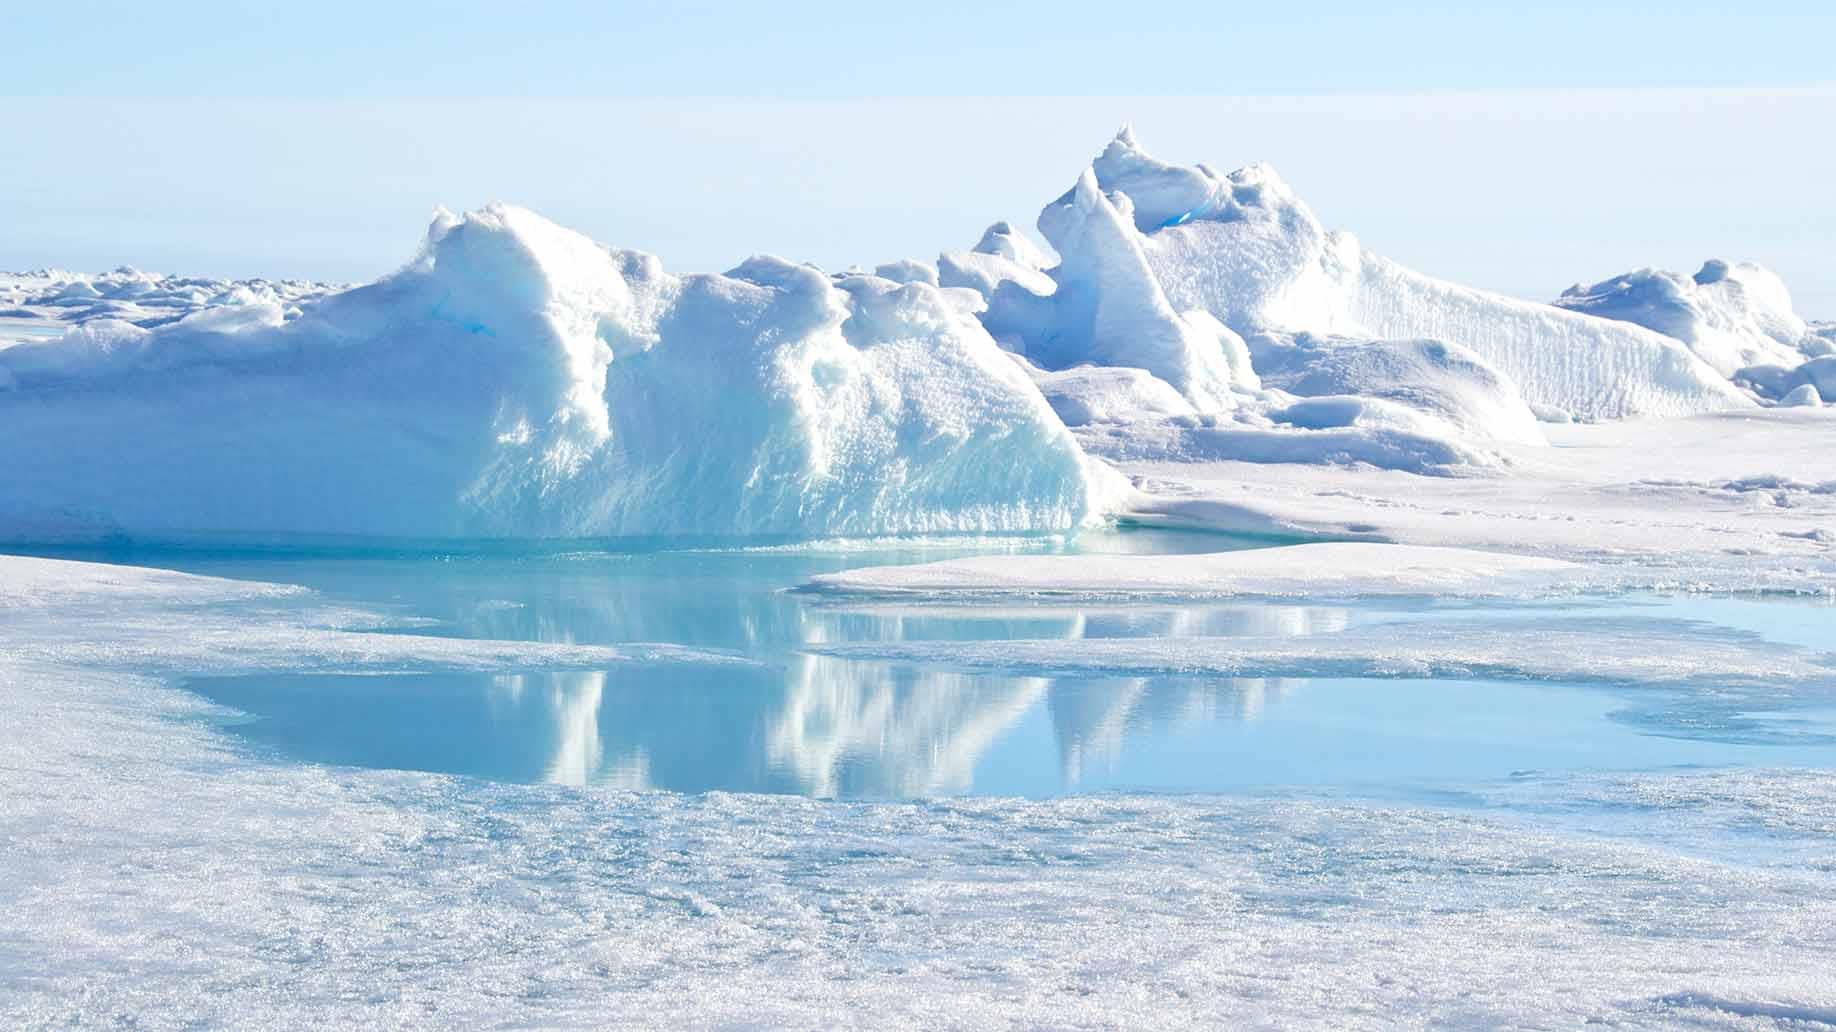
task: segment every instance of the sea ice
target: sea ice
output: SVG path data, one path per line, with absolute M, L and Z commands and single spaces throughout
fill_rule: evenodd
M 1530 679 L 1555 683 L 1705 689 L 1724 702 L 1735 694 L 1760 709 L 1776 707 L 1794 693 L 1827 692 L 1836 687 L 1836 654 L 1789 645 L 1688 621 L 1558 618 L 1504 622 L 1445 615 L 1432 619 L 1374 623 L 1322 633 L 1160 638 L 1122 638 L 981 642 L 883 642 L 816 646 L 821 655 L 915 663 L 953 670 L 1001 670 L 1039 676 L 1197 676 L 1239 678 L 1310 678 L 1314 677 Z

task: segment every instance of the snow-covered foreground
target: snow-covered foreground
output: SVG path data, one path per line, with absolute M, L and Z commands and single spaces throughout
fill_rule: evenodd
M 9 1027 L 617 1027 L 847 1024 L 872 1027 L 1175 1026 L 1378 1028 L 1433 1026 L 1769 1028 L 1836 1020 L 1836 794 L 1826 773 L 1776 771 L 1533 775 L 1469 787 L 1449 806 L 1366 802 L 1330 795 L 1068 797 L 875 803 L 510 784 L 290 763 L 237 746 L 212 709 L 168 682 L 178 671 L 520 669 L 628 663 L 736 664 L 726 651 L 508 643 L 364 631 L 379 618 L 294 589 L 128 568 L 0 558 L 0 764 L 8 775 L 0 799 L 0 1022 Z M 1716 656 L 1722 665 L 1671 658 L 1704 677 L 1744 662 L 1735 642 L 1678 634 L 1652 645 Z M 1387 632 L 1398 648 L 1439 623 Z

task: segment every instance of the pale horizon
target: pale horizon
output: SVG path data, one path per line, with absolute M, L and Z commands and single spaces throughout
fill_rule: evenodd
M 1435 276 L 1532 300 L 1549 300 L 1566 287 L 1649 265 L 1689 274 L 1710 258 L 1757 262 L 1781 274 L 1805 317 L 1836 318 L 1836 211 L 1824 198 L 1836 175 L 1836 150 L 1803 130 L 1836 121 L 1836 85 L 1144 98 L 642 99 L 420 100 L 0 98 L 0 116 L 29 142 L 0 172 L 0 268 L 99 271 L 120 265 L 190 275 L 368 281 L 409 259 L 434 208 L 472 209 L 497 200 L 523 205 L 610 245 L 654 252 L 674 271 L 722 271 L 763 252 L 839 270 L 968 247 L 988 224 L 1004 219 L 1026 229 L 1124 122 L 1163 159 L 1226 168 L 1271 163 L 1330 227 L 1355 233 L 1371 249 Z

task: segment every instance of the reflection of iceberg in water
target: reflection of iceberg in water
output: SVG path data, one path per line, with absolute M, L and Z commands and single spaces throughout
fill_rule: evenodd
M 971 675 L 820 656 L 800 656 L 785 670 L 764 672 L 742 684 L 629 678 L 614 674 L 535 674 L 494 679 L 497 707 L 515 707 L 521 729 L 542 721 L 549 752 L 540 779 L 565 784 L 598 784 L 632 788 L 784 792 L 830 797 L 923 797 L 976 790 L 979 770 L 996 757 L 1008 774 L 1056 766 L 1062 787 L 1073 786 L 1096 765 L 1114 773 L 1128 749 L 1158 736 L 1205 723 L 1253 719 L 1298 682 L 1278 679 L 1060 679 Z M 1007 735 L 1043 704 L 1051 740 L 1007 741 Z
M 981 792 L 1043 794 L 1111 772 L 1110 782 L 1169 767 L 1157 763 L 1155 737 L 1208 722 L 1246 719 L 1281 695 L 1281 682 L 1059 678 L 959 672 L 867 656 L 812 656 L 810 647 L 885 642 L 985 642 L 1325 634 L 1365 619 L 1354 609 L 1246 601 L 1186 604 L 1084 604 L 1046 600 L 967 605 L 834 602 L 783 591 L 816 571 L 845 567 L 859 556 L 715 551 L 488 557 L 449 562 L 307 564 L 319 579 L 305 581 L 333 597 L 395 597 L 408 584 L 415 616 L 443 622 L 465 637 L 569 643 L 668 641 L 737 652 L 759 663 L 620 665 L 602 672 L 530 673 L 512 676 L 454 673 L 377 676 L 283 675 L 199 679 L 193 686 L 204 696 L 259 718 L 236 732 L 315 763 L 441 772 L 509 781 L 610 785 L 689 792 L 712 790 L 882 797 Z M 1218 735 L 1216 749 L 1203 740 L 1185 755 L 1229 757 L 1229 735 Z M 890 560 L 935 558 L 917 550 L 881 556 Z
M 1165 680 L 1130 678 L 1055 682 L 1046 700 L 1058 746 L 1063 784 L 1075 785 L 1089 768 L 1100 763 L 1114 771 L 1129 741 L 1166 733 L 1183 726 L 1229 720 L 1243 721 L 1257 718 L 1269 702 L 1281 699 L 1299 683 L 1291 679 Z
M 1075 785 L 1096 764 L 1115 771 L 1130 744 L 1206 722 L 1251 720 L 1296 683 L 1287 680 L 1057 679 L 964 673 L 799 653 L 782 668 L 550 674 L 497 678 L 498 693 L 527 709 L 539 693 L 554 727 L 545 780 L 696 791 L 711 789 L 870 797 L 938 795 L 977 789 L 977 769 L 1005 749 L 1004 762 L 1035 768 L 1055 764 L 1063 786 Z M 1092 610 L 1023 608 L 997 612 L 975 630 L 1066 637 L 1182 637 L 1224 634 L 1303 635 L 1341 630 L 1350 620 L 1346 609 L 1304 606 L 1230 605 L 1226 606 Z M 807 611 L 799 637 L 806 642 L 947 638 L 964 627 L 947 616 L 919 611 Z M 1051 741 L 1007 742 L 1008 734 L 1043 703 Z
M 969 790 L 977 764 L 990 745 L 1046 693 L 1049 682 L 1041 678 L 992 678 L 906 670 L 807 655 L 802 658 L 766 740 L 770 763 L 793 772 L 805 792 L 816 795 L 928 795 Z
M 511 733 L 521 743 L 480 735 L 473 752 L 484 764 L 536 747 L 545 751 L 539 779 L 566 784 L 605 784 L 633 788 L 786 792 L 826 796 L 906 796 L 943 794 L 971 789 L 977 763 L 997 738 L 1044 697 L 1048 683 L 1045 679 L 961 675 L 802 655 L 785 670 L 717 671 L 538 673 L 491 678 L 485 704 L 490 717 L 457 723 Z M 528 780 L 526 761 L 512 775 Z M 449 710 L 463 699 L 448 698 Z
M 539 693 L 552 711 L 555 736 L 552 759 L 546 766 L 543 781 L 576 786 L 594 783 L 630 789 L 649 788 L 648 752 L 641 747 L 607 764 L 599 730 L 607 677 L 605 672 L 587 671 L 533 675 L 506 675 L 492 678 L 492 692 L 497 699 L 528 705 L 532 696 Z M 531 679 L 542 682 L 537 689 L 530 688 Z
M 503 707 L 525 707 L 535 705 L 537 695 L 552 710 L 555 735 L 552 760 L 547 764 L 543 780 L 561 784 L 582 785 L 598 780 L 603 758 L 603 749 L 599 734 L 599 719 L 606 674 L 588 671 L 534 675 L 503 675 L 492 678 L 492 700 Z

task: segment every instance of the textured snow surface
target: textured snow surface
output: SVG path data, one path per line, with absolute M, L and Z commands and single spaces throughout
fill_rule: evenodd
M 0 799 L 0 1024 L 10 1028 L 604 1027 L 811 1026 L 847 1022 L 864 1027 L 1580 1027 L 1736 1029 L 1830 1023 L 1836 932 L 1836 790 L 1822 773 L 1773 771 L 1523 778 L 1472 789 L 1457 810 L 1294 796 L 1255 798 L 1102 796 L 1037 802 L 997 799 L 882 804 L 490 784 L 466 779 L 275 763 L 238 748 L 212 726 L 226 715 L 181 692 L 109 666 L 116 619 L 175 620 L 169 646 L 212 625 L 243 626 L 249 606 L 297 607 L 302 641 L 316 635 L 312 598 L 285 589 L 146 572 L 0 559 L 0 615 L 9 643 L 61 626 L 92 632 L 0 661 L 0 765 L 8 773 Z M 78 626 L 77 610 L 109 615 Z
M 1433 340 L 1365 340 L 1271 333 L 1257 335 L 1250 344 L 1263 385 L 1305 398 L 1349 404 L 1393 404 L 1413 411 L 1417 418 L 1445 423 L 1433 436 L 1525 445 L 1546 444 L 1543 433 L 1515 383 L 1466 348 Z
M 1502 446 L 1546 444 L 1541 428 L 1511 381 L 1465 349 L 1435 341 L 1362 340 L 1302 334 L 1258 333 L 1248 343 L 1264 387 L 1255 401 L 1222 416 L 1183 410 L 1166 386 L 1140 370 L 1088 366 L 1034 377 L 1088 452 L 1113 460 L 1200 462 L 1222 460 L 1374 467 L 1435 476 L 1500 472 L 1511 463 Z
M 1355 542 L 1323 542 L 1201 555 L 1112 556 L 1094 555 L 969 557 L 924 564 L 858 569 L 812 577 L 808 589 L 829 594 L 909 595 L 1022 595 L 1186 597 L 1272 596 L 1353 597 L 1394 595 L 1488 596 L 1545 592 L 1578 582 L 1585 570 L 1560 560 L 1458 549 Z
M 327 297 L 291 321 L 275 304 L 211 308 L 152 331 L 116 319 L 87 322 L 57 341 L 21 343 L 0 352 L 1 538 L 38 540 L 111 534 L 154 537 L 227 532 L 361 534 L 414 537 L 642 534 L 847 534 L 1065 530 L 1093 516 L 1103 480 L 1028 378 L 958 306 L 921 279 L 904 285 L 868 274 L 836 278 L 777 259 L 754 258 L 727 276 L 670 276 L 650 255 L 611 251 L 520 208 L 500 206 L 436 220 L 422 254 L 405 269 L 372 285 Z

